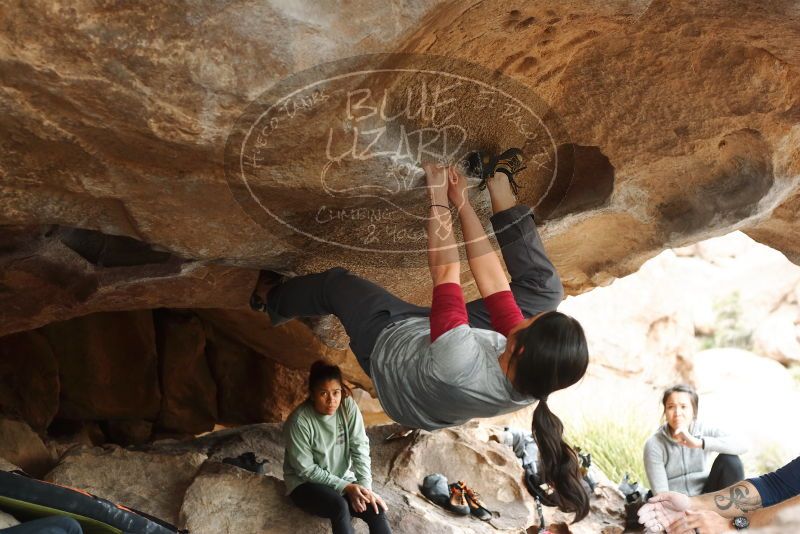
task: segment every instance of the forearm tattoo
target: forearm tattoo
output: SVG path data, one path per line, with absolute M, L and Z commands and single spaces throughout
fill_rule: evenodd
M 729 490 L 729 496 L 719 494 L 714 497 L 715 504 L 719 510 L 724 511 L 734 507 L 742 512 L 747 513 L 761 508 L 762 501 L 760 496 L 756 490 L 753 496 L 750 495 L 751 491 L 749 487 L 743 484 L 739 484 L 732 486 Z

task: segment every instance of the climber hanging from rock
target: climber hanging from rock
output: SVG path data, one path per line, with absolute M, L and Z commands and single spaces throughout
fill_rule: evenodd
M 576 522 L 588 513 L 588 499 L 582 486 L 577 455 L 563 440 L 563 423 L 548 409 L 547 395 L 580 381 L 588 366 L 587 342 L 581 325 L 573 318 L 556 311 L 564 292 L 558 274 L 546 255 L 535 225 L 531 209 L 517 203 L 515 175 L 525 166 L 521 150 L 511 149 L 485 161 L 480 153 L 471 153 L 461 168 L 428 163 L 424 165 L 430 202 L 427 223 L 429 268 L 434 287 L 430 309 L 405 302 L 384 289 L 341 268 L 290 279 L 276 285 L 273 274 L 263 271 L 250 302 L 252 307 L 268 313 L 274 326 L 295 317 L 336 314 L 350 338 L 350 345 L 361 367 L 371 378 L 385 412 L 400 424 L 430 431 L 515 411 L 538 401 L 531 426 L 540 450 L 542 477 L 558 492 L 560 509 L 576 513 Z M 481 179 L 480 188 L 488 187 L 493 211 L 491 222 L 511 279 L 510 285 L 500 262 L 467 195 L 467 176 Z M 451 204 L 458 213 L 470 268 L 482 298 L 465 304 L 460 283 L 460 262 L 452 225 Z

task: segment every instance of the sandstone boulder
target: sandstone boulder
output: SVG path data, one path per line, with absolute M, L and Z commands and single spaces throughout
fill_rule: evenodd
M 184 494 L 192 482 L 206 458 L 205 454 L 194 452 L 182 454 L 162 454 L 132 451 L 111 446 L 104 448 L 76 448 L 64 456 L 56 467 L 45 476 L 46 481 L 81 489 L 110 500 L 139 510 L 172 523 L 177 522 Z
M 178 308 L 201 307 L 245 308 L 257 275 L 255 270 L 185 260 L 175 255 L 159 253 L 140 240 L 81 229 L 44 226 L 9 227 L 0 225 L 0 243 L 4 244 L 4 253 L 0 258 L 0 280 L 8 290 L 0 299 L 3 308 L 0 335 L 38 328 L 44 325 L 94 313 L 173 306 Z M 73 239 L 77 233 L 81 239 Z
M 158 361 L 152 315 L 149 310 L 95 314 L 48 325 L 41 330 L 53 348 L 59 363 L 61 388 L 58 418 L 99 420 L 125 418 L 155 420 L 159 411 L 160 399 L 158 376 Z
M 118 419 L 105 422 L 102 426 L 105 430 L 110 442 L 123 446 L 136 445 L 140 445 L 148 442 L 153 434 L 153 424 L 151 421 L 130 419 Z
M 20 469 L 20 467 L 10 462 L 4 458 L 0 457 L 0 471 L 12 471 Z
M 66 348 L 48 338 L 62 367 L 63 417 L 156 421 L 161 405 L 152 351 L 128 352 L 99 341 L 83 354 L 70 336 L 87 332 L 101 340 L 102 325 L 84 329 L 87 314 L 165 307 L 234 309 L 236 331 L 223 329 L 213 350 L 217 364 L 243 355 L 245 364 L 229 373 L 218 364 L 214 375 L 223 379 L 224 421 L 265 420 L 263 381 L 284 397 L 280 380 L 287 380 L 292 393 L 299 382 L 253 364 L 254 353 L 302 369 L 319 356 L 335 355 L 358 384 L 370 386 L 347 351 L 328 351 L 305 325 L 297 325 L 268 352 L 242 341 L 265 322 L 243 309 L 258 267 L 303 274 L 341 263 L 415 302 L 426 299 L 431 288 L 423 269 L 407 258 L 340 248 L 291 246 L 297 234 L 283 224 L 258 224 L 236 199 L 219 158 L 237 116 L 269 86 L 296 71 L 355 54 L 391 51 L 467 59 L 495 78 L 507 77 L 533 89 L 549 106 L 541 121 L 558 123 L 569 137 L 553 151 L 573 153 L 564 195 L 543 207 L 542 236 L 570 294 L 577 294 L 633 271 L 664 248 L 693 242 L 738 228 L 800 263 L 800 152 L 797 6 L 792 2 L 600 2 L 592 0 L 463 3 L 420 0 L 372 6 L 361 1 L 315 5 L 239 3 L 222 10 L 197 2 L 182 10 L 158 3 L 137 10 L 58 2 L 19 2 L 7 8 L 8 25 L 0 33 L 4 152 L 0 168 L 0 282 L 1 334 L 10 334 L 69 319 L 79 321 L 56 337 L 69 340 Z M 683 365 L 690 312 L 674 321 L 655 313 L 625 333 L 638 336 L 630 351 L 618 341 L 596 348 L 598 359 L 623 377 L 633 369 L 658 384 L 691 375 L 691 366 Z M 319 159 L 277 155 L 284 166 L 269 195 L 292 217 L 308 220 L 327 197 L 313 185 Z M 553 162 L 532 159 L 523 181 L 523 201 L 536 204 L 542 184 L 536 174 Z M 255 415 L 231 399 L 245 369 L 255 369 L 247 401 L 257 406 Z M 459 110 L 476 124 L 493 124 L 491 112 L 462 99 Z M 759 265 L 746 289 L 760 292 L 764 272 L 784 280 L 784 273 Z M 284 145 L 325 151 L 320 143 L 302 144 L 307 133 L 297 129 Z M 475 131 L 489 146 L 507 138 L 500 127 Z M 348 207 L 378 209 L 382 202 L 361 199 Z M 135 381 L 123 382 L 114 369 L 130 370 Z M 122 362 L 101 361 L 97 353 L 116 353 Z M 666 361 L 635 359 L 662 350 Z M 708 306 L 704 307 L 701 331 L 708 331 Z M 743 314 L 745 324 L 758 324 L 757 316 Z M 323 238 L 338 238 L 342 232 L 328 231 Z
M 446 533 L 518 532 L 533 523 L 533 500 L 523 486 L 521 466 L 509 448 L 488 441 L 489 427 L 471 425 L 434 433 L 421 433 L 415 440 L 383 441 L 387 436 L 398 429 L 397 424 L 369 427 L 374 489 L 385 499 L 389 507 L 388 516 L 394 532 L 419 532 L 433 529 Z M 260 424 L 213 432 L 188 441 L 163 440 L 146 447 L 152 454 L 177 456 L 195 453 L 206 454 L 209 459 L 187 492 L 181 511 L 181 524 L 202 532 L 264 532 L 287 533 L 302 530 L 298 525 L 312 533 L 328 527 L 325 521 L 310 517 L 298 510 L 285 498 L 282 480 L 283 438 L 280 424 Z M 425 475 L 445 469 L 453 482 L 462 479 L 481 493 L 489 506 L 499 513 L 489 524 L 470 517 L 455 516 L 422 497 L 419 487 Z M 621 525 L 622 495 L 608 482 L 602 480 L 589 518 L 571 527 L 574 533 L 587 534 Z M 251 451 L 264 464 L 265 476 L 260 476 L 219 462 Z M 551 509 L 544 509 L 548 523 L 568 522 L 570 518 Z M 366 532 L 364 523 L 355 520 L 356 532 Z M 273 530 L 268 530 L 267 523 L 273 525 Z
M 9 470 L 9 463 L 17 466 L 31 475 L 36 477 L 41 476 L 51 468 L 54 462 L 52 456 L 42 440 L 25 422 L 0 417 L 0 455 L 8 464 L 2 467 L 3 470 Z
M 58 362 L 48 341 L 41 333 L 34 331 L 23 332 L 0 338 L 0 413 L 18 417 L 24 420 L 37 432 L 44 432 L 55 416 L 59 408 L 59 397 L 60 387 Z
M 522 472 L 517 460 L 510 448 L 491 442 L 483 442 L 472 439 L 463 429 L 444 429 L 433 433 L 421 433 L 396 459 L 390 477 L 393 483 L 409 493 L 417 493 L 424 477 L 433 473 L 441 473 L 451 482 L 461 481 L 480 493 L 489 509 L 498 514 L 491 522 L 499 528 L 507 529 L 535 523 L 534 511 L 529 500 L 524 497 L 528 494 L 522 481 Z M 470 518 L 466 517 L 457 521 L 463 524 L 469 524 Z
M 690 302 L 693 308 L 705 308 L 710 315 L 718 315 L 722 312 L 735 313 L 737 321 L 751 333 L 760 329 L 762 325 L 771 330 L 779 325 L 783 326 L 788 319 L 786 310 L 780 310 L 785 306 L 797 308 L 795 294 L 800 283 L 800 268 L 788 260 L 783 253 L 756 242 L 739 231 L 727 235 L 707 240 L 675 251 L 686 265 L 686 281 L 692 285 Z M 770 337 L 765 331 L 761 337 Z M 694 263 L 695 269 L 689 269 Z M 778 345 L 786 342 L 781 340 Z
M 187 490 L 180 511 L 180 526 L 198 534 L 235 534 L 240 532 L 257 533 L 280 533 L 303 532 L 324 534 L 331 529 L 327 521 L 312 517 L 297 510 L 285 494 L 285 487 L 282 481 L 271 476 L 262 476 L 228 465 L 209 462 L 202 469 Z
M 680 271 L 673 253 L 667 251 L 645 263 L 635 275 L 616 280 L 610 286 L 598 288 L 587 294 L 566 299 L 558 310 L 576 317 L 581 323 L 586 333 L 593 362 L 613 369 L 625 376 L 658 384 L 667 384 L 680 380 L 695 349 L 695 331 L 690 301 L 682 297 L 690 290 L 682 286 L 684 279 L 675 271 Z
M 314 361 L 321 358 L 340 366 L 346 379 L 366 388 L 371 388 L 371 381 L 360 367 L 351 351 L 332 348 L 321 342 L 306 323 L 295 319 L 277 327 L 272 327 L 268 319 L 264 314 L 248 310 L 214 309 L 199 309 L 195 311 L 205 323 L 224 333 L 229 337 L 259 353 L 292 369 L 307 370 Z
M 580 296 L 567 298 L 559 309 L 577 317 L 585 327 L 593 361 L 614 370 L 622 376 L 636 376 L 659 388 L 690 379 L 694 354 L 704 346 L 753 347 L 754 352 L 766 355 L 785 363 L 791 361 L 800 351 L 797 322 L 800 312 L 795 294 L 800 283 L 800 267 L 789 262 L 783 254 L 758 243 L 740 232 L 734 233 L 662 253 L 644 263 L 638 272 Z
M 6 306 L 5 334 L 88 313 L 144 307 L 243 307 L 255 273 L 235 266 L 308 273 L 329 261 L 350 266 L 413 301 L 430 289 L 397 265 L 406 258 L 365 258 L 363 251 L 338 249 L 323 259 L 312 249 L 287 246 L 288 228 L 258 225 L 237 203 L 218 158 L 236 118 L 274 82 L 322 62 L 364 53 L 399 52 L 468 60 L 496 79 L 506 77 L 531 89 L 549 106 L 544 123 L 557 116 L 574 150 L 575 186 L 556 202 L 543 236 L 571 294 L 580 292 L 632 271 L 663 248 L 692 242 L 739 227 L 797 260 L 798 151 L 797 106 L 796 9 L 792 3 L 760 4 L 566 1 L 555 6 L 545 1 L 464 5 L 429 0 L 363 9 L 362 3 L 308 7 L 244 4 L 219 12 L 199 4 L 180 14 L 167 6 L 149 6 L 141 11 L 101 10 L 91 5 L 19 3 L 9 8 L 8 17 L 19 22 L 3 31 L 7 156 L 3 161 L 2 224 L 14 234 L 5 239 L 3 282 L 24 305 Z M 295 186 L 316 172 L 319 161 L 297 157 L 271 193 L 292 216 L 314 215 L 321 191 Z M 472 100 L 458 102 L 463 112 L 479 125 L 492 123 L 485 108 Z M 536 201 L 535 171 L 549 162 L 536 161 L 527 171 L 524 201 Z M 488 128 L 471 132 L 489 146 L 502 140 L 504 132 Z M 357 201 L 353 207 L 379 208 L 381 203 Z M 97 32 L 96 21 L 102 19 L 113 32 Z M 299 147 L 303 131 L 285 141 Z
M 756 326 L 753 338 L 755 352 L 776 360 L 784 364 L 800 363 L 800 306 L 796 300 L 792 302 L 787 302 L 781 305 Z
M 771 464 L 777 461 L 779 465 L 800 454 L 800 432 L 795 425 L 786 424 L 787 410 L 793 410 L 795 406 L 800 406 L 800 394 L 789 372 L 777 362 L 740 349 L 713 349 L 697 353 L 694 362 L 694 383 L 700 395 L 700 417 L 710 423 L 735 433 L 749 441 L 750 450 L 743 460 L 751 465 Z
M 211 430 L 218 418 L 217 389 L 205 352 L 206 344 L 205 332 L 199 319 L 193 315 L 169 310 L 160 310 L 154 314 L 156 326 L 156 340 L 160 366 L 161 404 L 157 422 L 159 429 L 176 432 L 199 433 Z
M 217 399 L 219 411 L 218 422 L 225 424 L 245 424 L 261 422 L 281 422 L 307 395 L 307 372 L 290 369 L 270 359 L 235 341 L 217 329 L 208 329 L 207 334 L 207 342 L 206 353 L 210 370 L 216 384 Z

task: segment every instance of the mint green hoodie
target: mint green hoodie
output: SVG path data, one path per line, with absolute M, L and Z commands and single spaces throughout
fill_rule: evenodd
M 355 401 L 350 397 L 345 397 L 336 413 L 329 416 L 320 414 L 315 410 L 311 401 L 307 400 L 295 409 L 284 424 L 283 430 L 286 445 L 284 459 L 284 479 L 287 489 L 287 495 L 300 485 L 307 482 L 326 485 L 341 493 L 348 484 L 355 482 L 370 489 L 372 484 L 369 441 L 366 434 L 362 416 Z

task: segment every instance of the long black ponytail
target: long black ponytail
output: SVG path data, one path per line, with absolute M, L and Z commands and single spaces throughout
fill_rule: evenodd
M 575 512 L 575 522 L 582 519 L 589 513 L 589 498 L 583 486 L 579 460 L 575 452 L 563 439 L 563 425 L 560 419 L 550 411 L 546 401 L 550 393 L 568 387 L 582 378 L 588 367 L 588 348 L 584 332 L 579 322 L 573 318 L 556 311 L 542 314 L 529 326 L 513 335 L 514 348 L 511 363 L 515 367 L 514 386 L 521 392 L 540 399 L 534 411 L 532 421 L 532 432 L 540 451 L 540 470 L 542 478 L 554 488 L 556 501 L 563 512 Z

